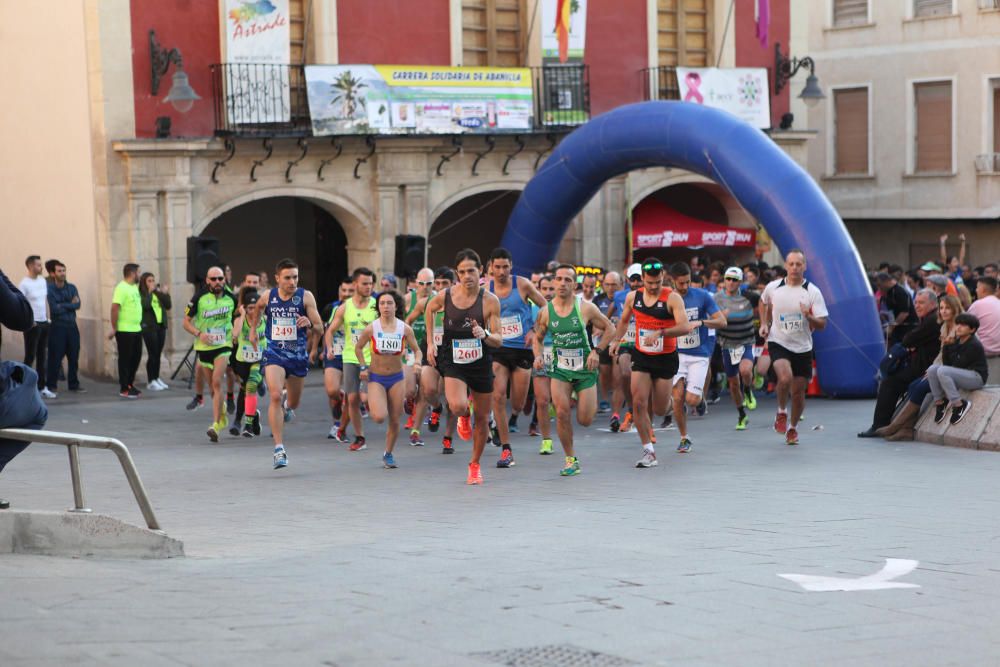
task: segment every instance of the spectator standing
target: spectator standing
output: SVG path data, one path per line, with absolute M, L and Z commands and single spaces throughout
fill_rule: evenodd
M 910 296 L 891 274 L 882 272 L 877 275 L 877 280 L 883 303 L 890 313 L 890 318 L 887 331 L 889 344 L 899 343 L 907 333 L 917 325 L 918 319 Z
M 166 312 L 170 310 L 172 305 L 168 287 L 157 283 L 154 274 L 147 272 L 140 275 L 139 286 L 142 308 L 141 331 L 147 354 L 147 387 L 153 391 L 160 391 L 170 388 L 160 378 L 161 353 L 164 347 L 167 328 Z
M 42 274 L 42 263 L 39 255 L 31 255 L 25 261 L 27 276 L 20 281 L 18 288 L 30 304 L 33 312 L 34 324 L 24 335 L 24 365 L 35 366 L 38 374 L 38 390 L 44 390 L 45 386 L 49 328 L 49 318 L 47 306 L 48 285 Z
M 50 260 L 52 281 L 47 284 L 47 296 L 51 322 L 48 339 L 46 388 L 42 390 L 42 395 L 47 398 L 56 398 L 59 378 L 63 358 L 67 358 L 67 376 L 69 391 L 80 393 L 85 391 L 80 384 L 78 374 L 80 346 L 80 335 L 76 319 L 81 303 L 77 287 L 66 280 L 66 266 L 57 260 Z
M 968 308 L 969 313 L 976 316 L 980 324 L 977 332 L 977 336 L 982 344 L 987 356 L 993 356 L 1000 355 L 1000 298 L 998 298 L 998 281 L 996 277 L 984 276 L 978 280 L 976 288 L 977 299 Z
M 137 285 L 139 265 L 130 262 L 123 267 L 123 279 L 115 287 L 110 315 L 112 331 L 108 338 L 114 338 L 118 349 L 118 370 L 121 398 L 134 399 L 141 397 L 141 392 L 134 387 L 135 376 L 141 359 L 142 349 L 142 335 L 141 331 L 142 311 L 141 296 Z
M 945 234 L 940 237 L 940 254 L 945 274 L 956 286 L 963 283 L 962 266 L 965 262 L 966 252 L 966 238 L 964 233 L 958 235 L 961 242 L 959 255 L 948 257 L 946 250 L 946 243 L 949 235 Z

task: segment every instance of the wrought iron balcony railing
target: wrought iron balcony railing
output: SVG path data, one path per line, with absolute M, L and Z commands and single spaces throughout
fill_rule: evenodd
M 535 115 L 535 126 L 539 129 L 578 126 L 590 120 L 590 100 L 589 67 L 581 64 L 558 64 L 532 68 L 534 87 Z
M 644 95 L 646 100 L 676 100 L 681 98 L 677 79 L 676 68 L 672 66 L 662 66 L 654 68 L 645 68 L 640 71 L 644 87 Z

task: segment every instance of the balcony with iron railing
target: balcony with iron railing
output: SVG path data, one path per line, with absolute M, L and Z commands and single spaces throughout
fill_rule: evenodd
M 312 137 L 312 125 L 309 108 L 304 65 L 293 65 L 225 63 L 211 65 L 213 105 L 216 137 Z M 579 64 L 532 66 L 533 120 L 530 129 L 505 131 L 519 134 L 565 132 L 590 120 L 589 66 Z M 477 132 L 484 135 L 494 132 Z
M 648 101 L 653 100 L 676 100 L 681 98 L 677 79 L 676 66 L 662 66 L 653 68 L 645 68 L 640 71 L 644 89 L 644 99 Z

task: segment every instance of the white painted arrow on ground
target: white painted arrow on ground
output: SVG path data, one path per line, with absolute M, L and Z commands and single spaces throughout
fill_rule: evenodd
M 892 580 L 910 573 L 917 568 L 919 562 L 915 560 L 903 559 L 886 559 L 886 564 L 880 571 L 873 574 L 856 578 L 848 578 L 799 574 L 779 574 L 778 576 L 789 580 L 798 584 L 808 591 L 816 592 L 877 590 L 888 589 L 916 588 L 921 587 L 916 584 L 892 581 Z

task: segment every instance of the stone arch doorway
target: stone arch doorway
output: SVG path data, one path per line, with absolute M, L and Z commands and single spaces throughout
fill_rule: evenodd
M 520 194 L 520 190 L 498 189 L 473 194 L 454 202 L 441 212 L 433 222 L 428 233 L 428 265 L 435 269 L 443 265 L 451 266 L 458 251 L 467 247 L 476 250 L 485 261 L 487 255 L 499 245 L 509 217 Z
M 286 257 L 294 258 L 300 266 L 300 285 L 313 292 L 321 309 L 336 298 L 340 280 L 349 273 L 347 238 L 344 228 L 335 216 L 324 208 L 306 199 L 288 196 L 276 196 L 250 201 L 233 207 L 214 218 L 201 230 L 200 235 L 217 238 L 220 243 L 220 258 L 232 267 L 234 282 L 239 283 L 248 271 L 266 271 L 270 277 L 277 261 Z

